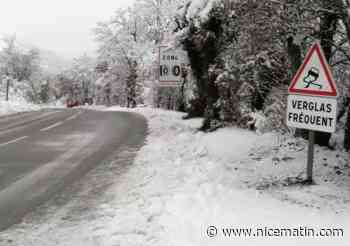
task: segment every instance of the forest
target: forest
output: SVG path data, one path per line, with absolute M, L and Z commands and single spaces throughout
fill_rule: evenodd
M 132 7 L 117 11 L 110 21 L 99 23 L 95 31 L 99 43 L 98 74 L 100 83 L 111 87 L 108 103 L 124 105 L 130 107 L 143 103 L 157 107 L 186 112 L 186 118 L 204 117 L 201 130 L 210 131 L 227 126 L 237 126 L 254 130 L 261 133 L 272 131 L 293 134 L 307 138 L 305 131 L 290 129 L 285 125 L 287 93 L 287 88 L 302 62 L 307 51 L 314 42 L 320 43 L 330 66 L 339 91 L 338 106 L 339 110 L 337 118 L 339 131 L 343 131 L 345 149 L 350 150 L 349 77 L 350 55 L 349 51 L 350 31 L 350 5 L 348 1 L 340 0 L 333 1 L 319 0 L 283 0 L 279 1 L 271 0 L 203 0 L 182 1 L 164 0 L 137 0 Z M 156 83 L 158 48 L 162 44 L 185 51 L 190 62 L 189 71 L 180 87 L 166 88 Z M 316 144 L 333 148 L 330 143 L 331 134 L 316 132 Z
M 346 0 L 216 0 L 135 0 L 130 7 L 118 9 L 108 20 L 97 23 L 93 31 L 94 37 L 98 45 L 97 56 L 91 57 L 84 55 L 75 59 L 70 65 L 59 72 L 47 73 L 43 67 L 41 53 L 39 49 L 21 49 L 12 36 L 2 39 L 4 45 L 0 55 L 1 93 L 5 93 L 6 84 L 10 85 L 10 90 L 21 91 L 24 97 L 36 103 L 41 103 L 74 97 L 82 101 L 92 96 L 96 105 L 134 107 L 143 105 L 186 112 L 185 120 L 195 117 L 203 117 L 203 123 L 200 130 L 207 132 L 228 126 L 234 126 L 250 129 L 260 133 L 275 131 L 307 138 L 306 131 L 292 129 L 286 126 L 286 117 L 287 89 L 311 45 L 316 42 L 320 43 L 335 79 L 339 93 L 338 102 L 337 128 L 344 138 L 343 147 L 350 151 L 350 2 Z M 179 87 L 164 87 L 157 82 L 159 51 L 159 46 L 167 46 L 183 51 L 189 60 L 189 66 L 183 71 L 183 81 Z M 316 132 L 316 144 L 334 148 L 330 140 L 332 134 Z

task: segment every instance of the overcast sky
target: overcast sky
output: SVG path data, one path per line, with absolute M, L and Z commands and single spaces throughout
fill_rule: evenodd
M 0 23 L 0 35 L 9 34 L 16 34 L 17 39 L 36 46 L 40 48 L 51 50 L 62 56 L 69 58 L 75 57 L 85 53 L 92 54 L 96 47 L 93 39 L 92 30 L 98 21 L 108 20 L 118 8 L 130 5 L 133 0 L 1 0 Z

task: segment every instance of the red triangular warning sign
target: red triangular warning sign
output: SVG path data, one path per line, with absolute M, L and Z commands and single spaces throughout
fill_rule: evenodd
M 292 94 L 309 95 L 318 96 L 337 97 L 337 89 L 332 74 L 321 47 L 319 43 L 315 43 L 309 50 L 303 63 L 294 77 L 291 84 L 289 88 L 289 93 Z

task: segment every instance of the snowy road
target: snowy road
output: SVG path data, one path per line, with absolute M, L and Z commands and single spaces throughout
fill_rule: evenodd
M 79 109 L 72 110 L 49 110 L 37 112 L 32 112 L 0 118 L 0 231 L 19 221 L 24 215 L 72 182 L 78 179 L 91 169 L 106 159 L 121 146 L 131 141 L 143 141 L 146 129 L 146 123 L 144 119 L 136 114 L 111 112 L 102 112 Z

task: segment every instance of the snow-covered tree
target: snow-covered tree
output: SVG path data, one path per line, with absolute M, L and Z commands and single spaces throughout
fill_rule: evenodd
M 95 70 L 96 66 L 95 59 L 92 58 L 86 55 L 83 55 L 79 57 L 74 59 L 72 65 L 68 68 L 64 70 L 60 73 L 50 77 L 48 80 L 49 81 L 51 94 L 53 94 L 57 99 L 63 97 L 75 100 L 81 103 L 91 102 L 95 92 L 95 87 L 96 75 Z
M 181 108 L 186 110 L 190 116 L 204 116 L 203 130 L 211 130 L 222 126 L 235 124 L 244 127 L 254 128 L 254 117 L 265 118 L 264 127 L 269 130 L 278 129 L 290 131 L 284 123 L 287 87 L 300 65 L 308 49 L 313 42 L 319 40 L 336 77 L 341 79 L 338 85 L 340 92 L 340 119 L 349 108 L 350 100 L 349 84 L 347 77 L 350 61 L 350 19 L 349 2 L 344 0 L 329 1 L 323 0 L 283 0 L 279 1 L 271 0 L 264 1 L 252 0 L 183 0 L 179 1 L 165 0 L 136 0 L 130 8 L 118 10 L 110 22 L 100 23 L 96 29 L 96 36 L 100 46 L 98 68 L 100 76 L 99 85 L 102 93 L 109 92 L 120 103 L 130 106 L 132 99 L 146 91 L 154 100 L 156 106 L 176 109 L 178 95 L 190 95 L 191 100 L 180 100 Z M 157 65 L 157 50 L 159 44 L 170 44 L 176 47 L 182 47 L 187 51 L 191 65 L 191 79 L 179 89 L 159 88 L 153 83 Z M 330 134 L 316 133 L 316 143 L 328 146 Z M 134 94 L 135 82 L 141 88 L 148 87 Z M 350 144 L 350 126 L 346 130 L 346 139 Z M 305 136 L 302 131 L 297 131 L 298 135 Z M 350 122 L 350 111 L 348 112 L 348 122 Z M 184 101 L 190 102 L 184 107 Z
M 35 101 L 38 99 L 38 93 L 40 86 L 41 80 L 40 55 L 40 51 L 37 49 L 26 49 L 19 46 L 17 42 L 15 37 L 11 36 L 2 39 L 4 46 L 0 54 L 0 72 L 3 78 L 10 87 L 19 87 L 19 90 L 24 91 L 29 96 L 30 100 Z
M 126 9 L 121 9 L 117 10 L 115 15 L 107 22 L 99 23 L 95 31 L 97 40 L 99 44 L 99 64 L 107 64 L 108 70 L 103 73 L 102 77 L 98 81 L 100 88 L 105 84 L 110 84 L 112 93 L 118 93 L 111 97 L 120 98 L 125 97 L 126 106 L 135 104 L 126 103 L 133 101 L 140 103 L 144 101 L 142 97 L 144 89 L 154 91 L 154 93 L 146 93 L 149 95 L 162 91 L 149 83 L 143 83 L 146 81 L 155 83 L 155 69 L 158 57 L 158 45 L 169 42 L 176 27 L 175 17 L 178 7 L 186 1 L 160 0 L 136 0 L 132 6 Z

